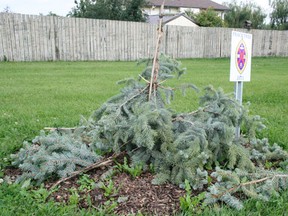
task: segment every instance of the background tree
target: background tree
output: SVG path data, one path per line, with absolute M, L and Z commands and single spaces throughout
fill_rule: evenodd
M 87 18 L 102 19 L 116 20 L 131 21 L 146 21 L 146 18 L 141 9 L 146 3 L 146 0 L 95 0 L 97 1 L 89 0 L 81 0 L 79 1 L 75 0 L 76 6 L 69 12 L 68 16 L 75 17 Z
M 288 28 L 288 0 L 275 0 L 271 2 L 270 3 L 270 4 L 273 9 L 273 10 L 271 14 L 271 27 L 272 29 L 287 30 Z
M 142 9 L 145 5 L 146 4 L 146 0 L 129 0 L 131 1 L 127 1 L 125 7 L 126 8 L 122 16 L 122 20 L 130 21 L 145 22 L 147 17 L 145 16 L 147 15 L 143 14 Z
M 187 12 L 188 17 L 189 16 L 196 21 L 196 23 L 200 25 L 200 26 L 207 27 L 224 27 L 224 23 L 223 21 L 216 11 L 212 8 L 208 8 L 207 10 L 203 10 L 199 13 Z
M 264 23 L 266 16 L 263 11 L 262 8 L 251 2 L 247 3 L 240 2 L 239 5 L 235 0 L 228 4 L 226 2 L 226 6 L 230 9 L 225 15 L 224 20 L 227 25 L 227 27 L 236 28 L 243 28 L 246 20 L 250 20 L 252 23 L 252 28 L 259 29 L 264 28 L 265 24 Z
M 12 13 L 11 8 L 8 6 L 6 6 L 3 10 L 2 12 L 7 13 Z
M 51 11 L 46 15 L 49 16 L 60 16 L 55 13 Z

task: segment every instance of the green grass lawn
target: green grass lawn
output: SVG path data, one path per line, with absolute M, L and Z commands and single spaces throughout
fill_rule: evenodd
M 110 97 L 117 93 L 121 87 L 115 84 L 118 80 L 130 77 L 137 77 L 143 67 L 137 67 L 135 62 L 0 62 L 0 163 L 1 167 L 9 162 L 9 155 L 21 147 L 24 140 L 31 140 L 45 127 L 72 127 L 78 124 L 81 116 L 87 117 L 104 102 Z M 251 102 L 250 110 L 251 114 L 257 114 L 264 118 L 267 129 L 258 136 L 263 137 L 268 137 L 271 143 L 275 142 L 288 150 L 288 87 L 288 58 L 254 58 L 252 64 L 251 82 L 244 84 L 243 103 Z M 183 82 L 194 83 L 200 90 L 211 83 L 215 87 L 221 87 L 227 92 L 233 92 L 234 83 L 229 82 L 229 59 L 187 59 L 182 61 L 182 65 L 187 68 L 187 73 L 179 80 L 168 83 L 174 86 Z M 177 92 L 175 99 L 170 106 L 180 112 L 192 111 L 197 108 L 197 92 L 189 92 L 184 98 Z M 278 207 L 279 200 L 275 199 L 268 209 L 279 208 L 287 207 L 287 194 L 281 197 L 283 205 Z M 254 211 L 253 206 L 257 203 L 251 201 L 247 208 L 247 212 L 243 211 L 243 215 Z M 257 208 L 261 209 L 267 204 L 259 203 Z M 235 211 L 227 210 L 227 214 L 236 214 Z M 18 203 L 12 202 L 11 208 Z M 2 203 L 0 198 L 0 208 Z

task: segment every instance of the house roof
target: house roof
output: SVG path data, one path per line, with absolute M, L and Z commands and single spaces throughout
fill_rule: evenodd
M 159 15 L 149 15 L 147 18 L 147 22 L 151 24 L 158 24 L 159 22 Z M 175 16 L 173 15 L 166 15 L 164 16 L 163 17 L 163 22 L 165 22 Z
M 163 23 L 164 25 L 180 17 L 181 16 L 182 16 L 189 20 L 195 24 L 198 25 L 193 19 L 189 17 L 184 13 L 179 13 L 181 14 L 173 15 L 164 15 L 163 18 Z M 159 15 L 149 15 L 147 21 L 148 23 L 153 24 L 158 24 L 159 22 Z
M 227 7 L 212 1 L 208 0 L 166 0 L 165 2 L 165 6 L 168 7 L 176 7 L 191 8 L 195 8 L 206 9 L 210 7 L 214 8 L 216 10 L 229 10 L 229 8 Z M 148 0 L 148 6 L 161 6 L 163 2 L 163 0 Z
M 174 20 L 182 16 L 189 20 L 190 21 L 197 25 L 196 21 L 191 18 L 190 17 L 185 14 L 187 13 L 181 13 L 176 15 L 175 14 L 172 18 L 171 16 L 169 20 L 168 18 L 165 22 L 165 19 L 163 22 L 164 26 L 165 24 Z

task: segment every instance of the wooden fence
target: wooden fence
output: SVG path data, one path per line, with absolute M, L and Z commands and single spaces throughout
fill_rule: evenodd
M 141 58 L 151 57 L 154 51 L 156 39 L 156 32 L 157 26 L 144 23 L 88 19 L 46 16 L 26 15 L 18 14 L 0 13 L 0 61 L 52 61 L 61 60 L 65 61 L 104 60 L 135 60 Z M 161 47 L 162 51 L 176 58 L 201 58 L 206 57 L 210 58 L 223 57 L 228 57 L 230 53 L 231 29 L 225 28 L 207 28 L 193 27 L 165 26 L 164 31 L 164 37 Z M 253 38 L 253 56 L 288 56 L 288 31 L 252 30 Z M 247 32 L 247 30 L 241 29 L 237 30 Z

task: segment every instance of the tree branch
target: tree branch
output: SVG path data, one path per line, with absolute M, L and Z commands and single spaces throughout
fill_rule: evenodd
M 229 193 L 243 186 L 251 185 L 261 183 L 269 179 L 275 180 L 273 179 L 278 178 L 288 178 L 288 173 L 287 175 L 283 174 L 277 174 L 272 176 L 268 176 L 266 177 L 261 179 L 255 180 L 248 182 L 242 183 L 238 185 L 234 186 L 236 187 L 230 188 L 230 189 L 225 191 L 219 195 L 213 195 L 214 198 L 218 198 L 222 196 L 227 193 Z
M 118 110 L 121 110 L 122 107 L 130 101 L 137 97 L 138 96 L 146 90 L 149 86 L 148 84 L 147 86 L 140 91 L 136 94 L 134 95 L 119 106 Z
M 103 161 L 99 161 L 78 171 L 71 173 L 71 175 L 67 177 L 63 178 L 59 180 L 55 183 L 52 185 L 50 189 L 53 189 L 62 183 L 66 181 L 83 173 L 85 173 L 94 169 L 97 168 L 110 165 L 114 160 L 115 159 L 120 156 L 124 154 L 126 152 L 121 152 L 121 153 L 114 155 L 110 157 Z

